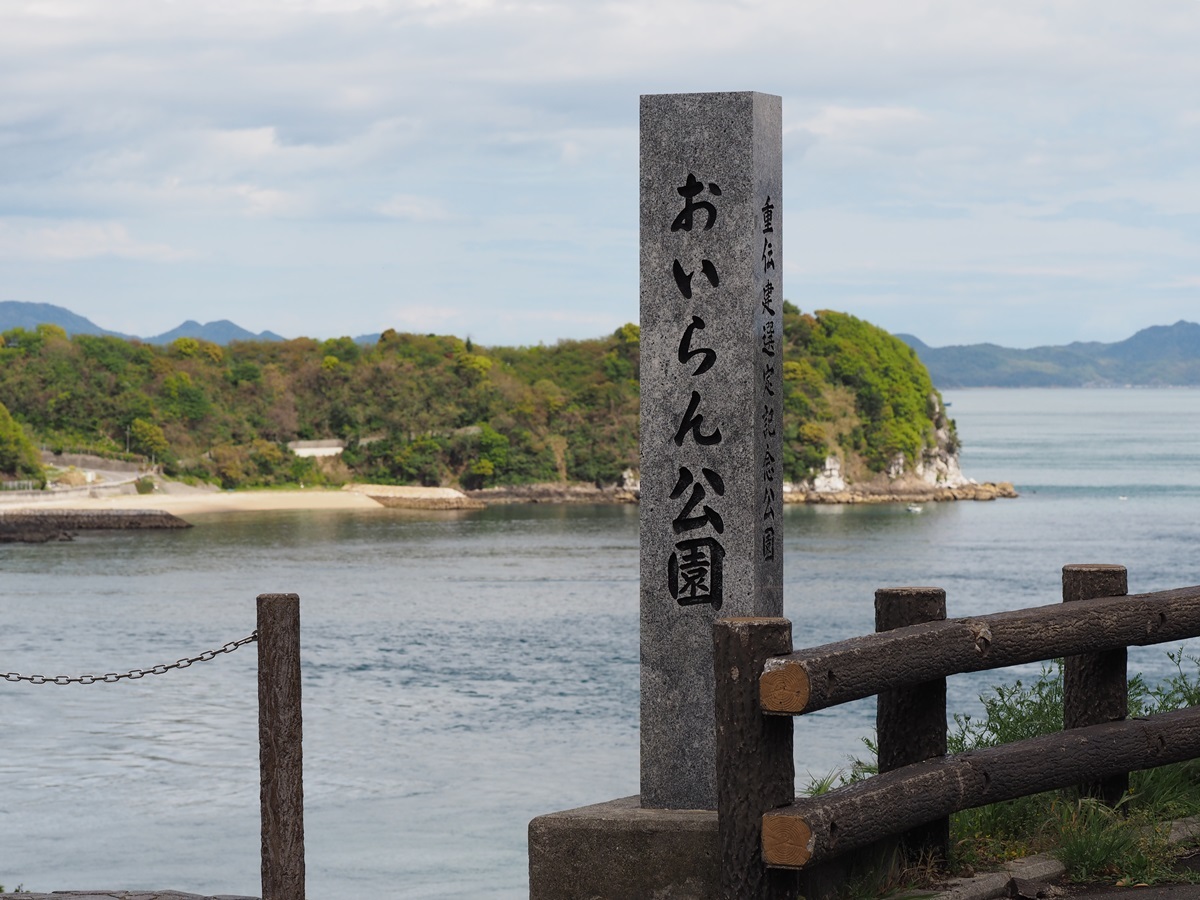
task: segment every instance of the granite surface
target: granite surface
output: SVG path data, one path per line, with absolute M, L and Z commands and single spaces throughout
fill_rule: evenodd
M 640 545 L 641 549 L 641 800 L 649 808 L 714 809 L 716 801 L 712 624 L 717 617 L 782 615 L 781 337 L 782 333 L 782 138 L 780 97 L 750 92 L 653 95 L 641 97 L 640 241 L 641 371 Z

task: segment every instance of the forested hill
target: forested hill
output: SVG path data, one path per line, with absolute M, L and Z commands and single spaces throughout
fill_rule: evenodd
M 225 347 L 186 337 L 161 347 L 110 336 L 68 335 L 60 326 L 40 325 L 33 329 L 15 328 L 0 335 L 0 401 L 41 447 L 147 457 L 163 464 L 167 473 L 216 481 L 227 487 L 353 479 L 385 483 L 458 484 L 466 487 L 566 480 L 611 483 L 637 465 L 639 332 L 630 324 L 604 338 L 521 348 L 483 348 L 454 337 L 384 332 L 373 347 L 364 348 L 351 339 L 234 342 Z M 821 470 L 827 455 L 838 455 L 849 479 L 863 479 L 937 449 L 937 430 L 953 444 L 953 423 L 946 422 L 928 374 L 910 348 L 884 331 L 842 312 L 806 313 L 784 304 L 785 479 L 803 481 Z M 286 447 L 288 441 L 332 438 L 346 440 L 346 450 L 333 465 L 296 457 Z

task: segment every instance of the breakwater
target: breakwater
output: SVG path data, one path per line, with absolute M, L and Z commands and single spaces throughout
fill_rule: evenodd
M 430 510 L 482 509 L 486 505 L 482 502 L 471 498 L 462 492 L 451 488 L 365 484 L 354 484 L 344 485 L 343 490 L 364 495 L 385 507 Z
M 258 900 L 258 898 L 246 897 L 238 897 L 231 895 L 206 896 L 167 890 L 145 891 L 122 891 L 56 891 L 52 894 L 19 892 L 11 895 L 14 900 Z
M 552 482 L 504 486 L 466 491 L 467 496 L 487 504 L 540 503 L 636 503 L 640 493 L 637 489 L 618 485 L 599 487 L 591 483 L 565 482 Z
M 1019 495 L 1011 482 L 987 482 L 979 484 L 971 483 L 952 487 L 938 486 L 914 485 L 910 482 L 880 487 L 854 485 L 838 491 L 785 490 L 783 503 L 834 504 L 909 503 L 942 502 L 965 500 L 972 501 L 989 501 L 1002 498 L 1015 498 Z
M 193 527 L 189 522 L 162 510 L 22 510 L 10 512 L 0 512 L 0 542 L 39 543 L 56 540 L 70 540 L 75 532 L 87 530 L 177 529 Z

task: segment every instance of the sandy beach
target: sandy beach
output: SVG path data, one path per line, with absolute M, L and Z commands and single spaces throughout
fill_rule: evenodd
M 129 509 L 160 510 L 184 517 L 190 514 L 282 510 L 314 510 L 379 509 L 382 505 L 362 494 L 346 491 L 315 488 L 291 490 L 229 491 L 180 490 L 173 484 L 170 492 L 157 491 L 151 494 L 122 493 L 109 496 L 86 497 L 78 494 L 53 499 L 0 504 L 0 511 L 71 509 L 88 510 L 106 510 Z

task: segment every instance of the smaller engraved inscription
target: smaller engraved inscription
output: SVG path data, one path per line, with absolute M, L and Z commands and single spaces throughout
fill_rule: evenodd
M 767 276 L 761 293 L 761 313 L 765 314 L 761 320 L 758 348 L 761 367 L 761 387 L 766 397 L 775 398 L 779 374 L 776 357 L 782 350 L 782 334 L 778 333 L 775 303 L 776 286 L 768 274 L 777 267 L 774 252 L 775 228 L 775 205 L 768 194 L 760 208 L 763 245 L 761 256 L 762 270 Z M 776 518 L 776 505 L 781 487 L 777 490 L 779 471 L 775 456 L 768 447 L 763 454 L 760 467 L 760 474 L 763 487 L 760 508 L 761 522 L 773 522 Z M 775 559 L 775 531 L 772 525 L 765 525 L 761 535 L 761 558 L 766 561 Z M 762 430 L 764 439 L 773 438 L 776 434 L 774 403 L 764 403 Z
M 775 547 L 775 531 L 773 526 L 769 526 L 764 529 L 762 539 L 762 557 L 765 561 L 774 559 Z

